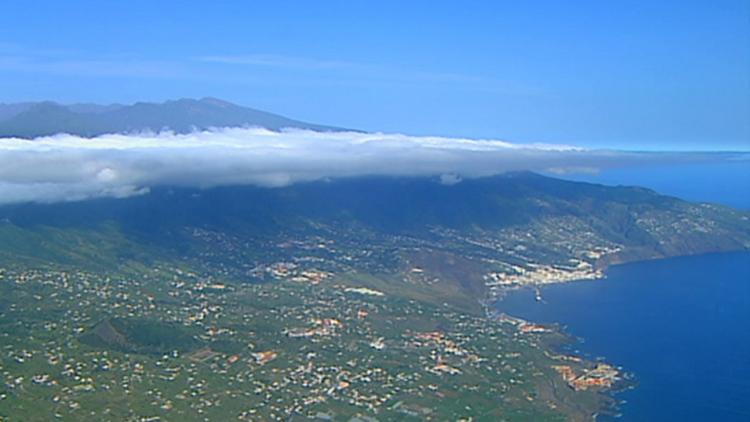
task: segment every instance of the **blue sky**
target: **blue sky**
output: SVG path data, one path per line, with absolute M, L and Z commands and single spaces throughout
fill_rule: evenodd
M 4 1 L 0 21 L 0 102 L 49 99 L 64 102 L 133 102 L 211 96 L 313 122 L 363 129 L 406 133 L 505 139 L 517 142 L 543 142 L 632 149 L 750 149 L 750 2 L 744 1 L 499 2 L 277 1 L 263 3 L 242 1 L 188 2 L 14 1 Z

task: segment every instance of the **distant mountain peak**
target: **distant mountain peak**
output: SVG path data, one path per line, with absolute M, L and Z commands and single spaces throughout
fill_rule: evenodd
M 158 103 L 150 102 L 137 102 L 131 105 L 113 104 L 109 105 L 83 104 L 65 105 L 50 101 L 32 103 L 0 104 L 0 138 L 9 137 L 32 138 L 64 133 L 87 137 L 97 136 L 109 133 L 130 133 L 134 132 L 170 130 L 179 133 L 184 133 L 216 127 L 245 127 L 252 126 L 275 130 L 290 128 L 304 129 L 318 131 L 340 131 L 346 129 L 309 123 L 292 119 L 279 115 L 238 105 L 213 97 L 205 97 L 200 99 L 185 98 Z
M 219 107 L 238 107 L 237 105 L 227 101 L 218 98 L 212 97 L 205 97 L 198 100 L 201 102 L 207 104 L 213 105 Z

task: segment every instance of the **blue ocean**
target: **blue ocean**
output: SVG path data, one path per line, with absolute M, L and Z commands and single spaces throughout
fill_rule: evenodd
M 580 339 L 572 347 L 591 358 L 601 357 L 633 374 L 638 382 L 636 388 L 615 394 L 622 401 L 620 421 L 750 421 L 750 251 L 697 256 L 628 264 L 609 268 L 606 280 L 577 282 L 543 288 L 544 303 L 535 302 L 532 291 L 522 291 L 509 295 L 498 307 L 505 312 L 535 321 L 561 323 L 568 333 Z M 688 200 L 717 203 L 750 211 L 750 160 L 745 159 L 730 162 L 613 169 L 594 174 L 570 175 L 571 179 L 611 185 L 639 185 Z
M 622 367 L 636 378 L 636 387 L 616 394 L 615 398 L 625 402 L 619 407 L 620 421 L 750 421 L 750 252 L 739 252 L 685 257 L 627 264 L 609 268 L 606 279 L 553 285 L 542 289 L 543 302 L 536 302 L 532 290 L 520 290 L 509 295 L 496 306 L 503 312 L 534 321 L 561 324 L 566 332 L 581 340 L 570 347 L 588 358 L 603 357 L 606 361 Z M 599 421 L 613 419 L 602 416 Z

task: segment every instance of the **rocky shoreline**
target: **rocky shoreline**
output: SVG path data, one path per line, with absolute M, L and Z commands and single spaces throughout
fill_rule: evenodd
M 564 332 L 561 327 L 554 325 L 541 325 L 497 311 L 489 316 L 499 323 L 514 325 L 520 335 L 534 335 L 538 341 L 538 345 L 550 360 L 549 371 L 544 382 L 538 382 L 537 387 L 539 396 L 549 402 L 551 407 L 563 413 L 573 422 L 594 421 L 598 415 L 616 415 L 619 402 L 614 396 L 618 392 L 634 387 L 633 376 L 619 368 L 601 361 L 587 358 L 571 352 L 568 347 L 581 341 Z

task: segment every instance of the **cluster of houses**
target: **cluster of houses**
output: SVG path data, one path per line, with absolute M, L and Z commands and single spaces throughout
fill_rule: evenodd
M 578 372 L 568 365 L 554 365 L 553 368 L 560 374 L 563 379 L 570 387 L 576 391 L 588 390 L 593 388 L 600 389 L 607 389 L 612 387 L 619 379 L 619 371 L 615 368 L 607 364 L 601 363 L 597 363 L 594 368 L 588 369 L 584 369 Z

